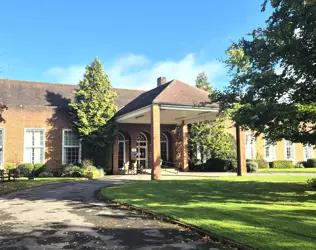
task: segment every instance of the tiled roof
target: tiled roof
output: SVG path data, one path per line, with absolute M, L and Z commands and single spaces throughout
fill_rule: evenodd
M 147 92 L 145 92 L 129 103 L 123 108 L 117 112 L 116 117 L 136 110 L 143 107 L 153 104 L 161 104 L 184 105 L 198 105 L 201 103 L 210 101 L 208 92 L 197 88 L 190 85 L 177 80 L 172 80 L 172 81 L 157 87 Z M 218 107 L 218 103 L 214 103 L 211 107 Z
M 26 106 L 62 106 L 67 103 L 67 100 L 72 99 L 75 88 L 76 89 L 77 85 L 37 82 L 14 80 L 0 79 L 0 102 L 5 102 L 9 107 L 12 106 L 16 107 L 21 105 Z M 120 89 L 115 89 L 118 95 L 116 103 L 120 108 L 127 104 L 133 100 L 138 96 L 145 92 L 140 90 Z

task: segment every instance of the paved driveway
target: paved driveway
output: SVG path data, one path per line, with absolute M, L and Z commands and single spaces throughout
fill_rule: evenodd
M 122 183 L 128 180 L 110 179 L 68 183 L 46 186 L 16 192 L 0 197 L 0 249 L 98 249 L 221 249 L 220 245 L 201 241 L 197 236 L 174 225 L 157 221 L 128 210 L 122 209 L 112 204 L 98 201 L 94 196 L 94 192 L 102 187 Z

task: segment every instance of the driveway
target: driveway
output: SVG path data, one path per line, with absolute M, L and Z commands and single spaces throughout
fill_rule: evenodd
M 11 193 L 0 197 L 0 249 L 108 249 L 190 249 L 224 249 L 221 245 L 204 241 L 193 233 L 171 224 L 158 221 L 129 210 L 120 208 L 113 204 L 99 201 L 94 197 L 94 193 L 102 187 L 126 182 L 129 180 L 110 178 L 108 179 L 68 183 L 45 186 Z

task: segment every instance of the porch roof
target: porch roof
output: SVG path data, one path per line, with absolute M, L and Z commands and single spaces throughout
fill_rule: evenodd
M 142 94 L 122 108 L 116 113 L 116 120 L 120 123 L 140 123 L 147 124 L 151 123 L 151 106 L 157 104 L 160 106 L 161 114 L 161 124 L 180 124 L 183 122 L 187 124 L 208 120 L 214 120 L 218 112 L 219 108 L 218 103 L 208 104 L 204 106 L 199 106 L 201 103 L 210 102 L 209 96 L 208 92 L 189 85 L 177 80 L 173 80 L 155 88 Z

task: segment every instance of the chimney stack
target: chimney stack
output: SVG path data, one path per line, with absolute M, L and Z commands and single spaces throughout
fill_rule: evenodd
M 160 86 L 166 83 L 166 77 L 159 77 L 157 80 L 157 86 Z

